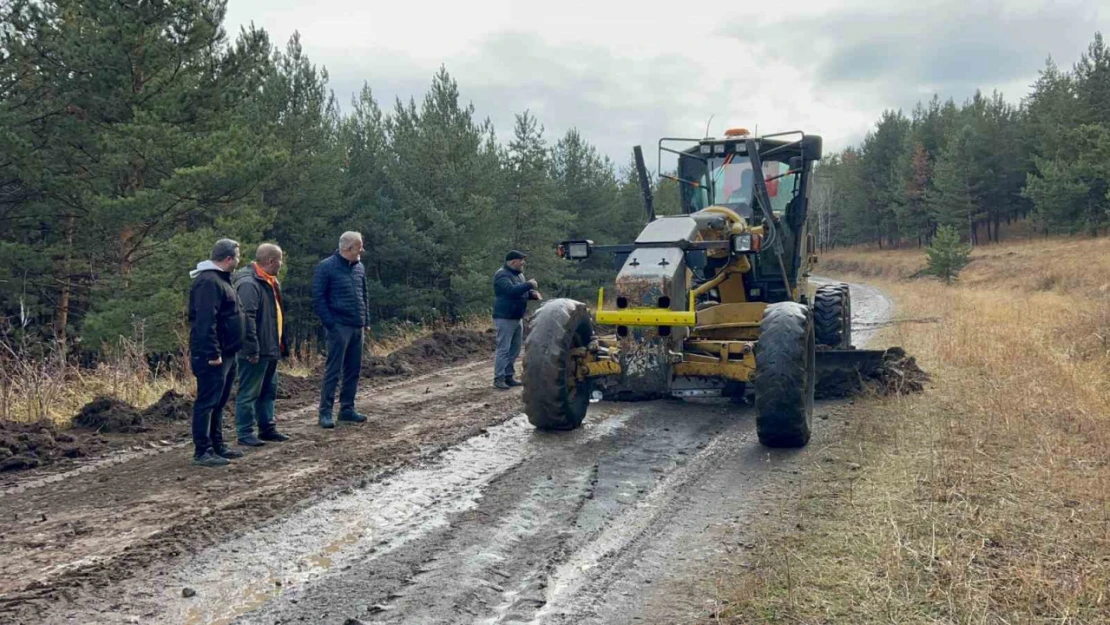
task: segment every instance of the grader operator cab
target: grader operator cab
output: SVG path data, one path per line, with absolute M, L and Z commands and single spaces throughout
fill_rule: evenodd
M 741 129 L 733 129 L 722 139 L 661 139 L 658 152 L 677 155 L 676 176 L 666 176 L 679 184 L 683 214 L 657 217 L 640 147 L 634 148 L 648 222 L 633 244 L 596 245 L 590 240 L 564 241 L 557 246 L 560 257 L 580 261 L 595 254 L 612 253 L 619 269 L 613 289 L 601 289 L 593 315 L 584 303 L 569 299 L 552 299 L 535 312 L 525 344 L 523 397 L 528 420 L 540 430 L 570 430 L 582 424 L 592 399 L 727 396 L 741 400 L 749 390 L 754 391 L 757 433 L 762 444 L 773 447 L 803 447 L 810 438 L 815 385 L 820 374 L 857 375 L 879 365 L 883 352 L 852 349 L 850 291 L 845 284 L 822 285 L 811 295 L 807 278 L 816 260 L 814 237 L 807 232 L 807 205 L 813 165 L 821 158 L 821 137 L 797 132 L 756 137 Z

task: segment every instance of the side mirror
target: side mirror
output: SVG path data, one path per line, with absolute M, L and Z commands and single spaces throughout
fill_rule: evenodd
M 822 138 L 818 135 L 804 135 L 802 141 L 802 149 L 806 160 L 813 161 L 821 160 L 822 154 Z

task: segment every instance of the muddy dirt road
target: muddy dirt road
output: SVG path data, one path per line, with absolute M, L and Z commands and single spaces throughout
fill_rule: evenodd
M 820 403 L 815 437 L 803 451 L 771 451 L 757 444 L 752 409 L 717 400 L 594 404 L 583 428 L 563 435 L 535 432 L 520 413 L 519 391 L 499 392 L 489 387 L 491 363 L 480 362 L 365 392 L 359 407 L 371 421 L 327 431 L 317 429 L 311 406 L 282 415 L 294 442 L 263 447 L 223 471 L 191 467 L 186 449 L 136 453 L 130 458 L 44 479 L 30 475 L 0 493 L 0 623 L 338 623 L 591 623 L 696 622 L 710 618 L 721 596 L 716 581 L 729 570 L 743 565 L 750 547 L 743 528 L 753 519 L 782 510 L 796 487 L 801 466 L 821 461 L 823 442 L 835 437 L 849 411 L 846 401 Z M 890 302 L 873 288 L 852 287 L 857 346 L 891 313 Z

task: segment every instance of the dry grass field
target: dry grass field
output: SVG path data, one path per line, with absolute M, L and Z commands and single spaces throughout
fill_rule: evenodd
M 730 585 L 720 623 L 834 623 L 1087 624 L 1110 622 L 1110 242 L 1105 240 L 1044 240 L 978 248 L 954 287 L 920 277 L 925 255 L 919 250 L 846 250 L 821 257 L 821 274 L 870 283 L 885 290 L 896 302 L 895 320 L 871 346 L 902 345 L 933 377 L 925 394 L 859 401 L 845 409 L 846 435 L 824 451 L 799 488 L 799 502 L 788 518 L 770 519 L 756 530 L 761 539 L 751 544 L 751 561 Z

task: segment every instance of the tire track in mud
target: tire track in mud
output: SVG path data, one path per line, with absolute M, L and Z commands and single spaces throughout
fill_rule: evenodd
M 317 427 L 312 406 L 281 414 L 295 441 L 259 449 L 222 471 L 190 466 L 187 452 L 138 458 L 67 479 L 60 483 L 4 497 L 5 515 L 0 518 L 0 544 L 6 556 L 0 561 L 0 621 L 42 622 L 60 607 L 81 613 L 82 605 L 101 608 L 98 588 L 108 588 L 160 561 L 185 557 L 199 546 L 215 544 L 260 522 L 306 506 L 328 494 L 364 484 L 467 439 L 512 416 L 519 395 L 491 389 L 486 361 L 440 372 L 363 392 L 358 407 L 370 417 L 368 423 L 323 431 Z

